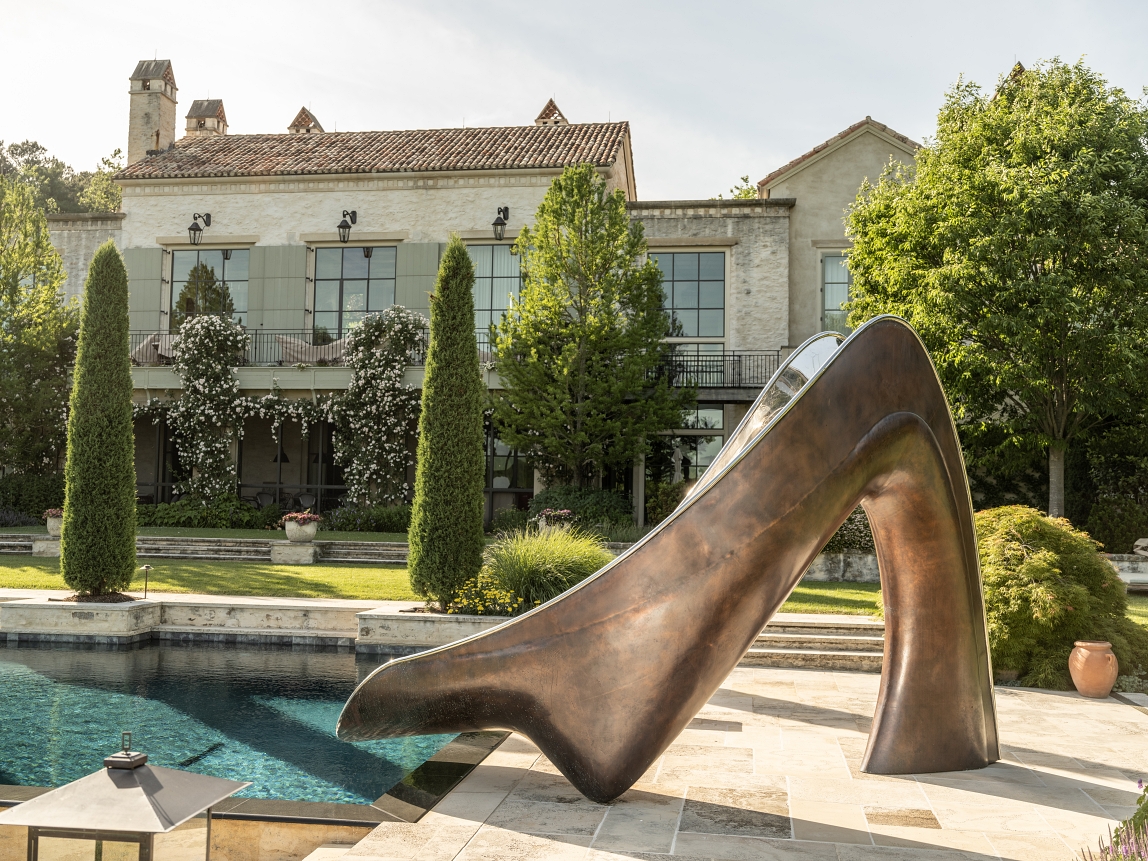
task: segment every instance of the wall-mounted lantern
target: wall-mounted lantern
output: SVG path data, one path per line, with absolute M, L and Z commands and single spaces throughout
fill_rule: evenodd
M 357 212 L 344 210 L 342 214 L 343 219 L 337 226 L 339 241 L 345 243 L 349 242 L 351 227 L 357 223 Z
M 193 215 L 193 222 L 188 228 L 189 241 L 194 246 L 198 246 L 202 239 L 202 234 L 204 227 L 210 227 L 211 223 L 211 217 L 210 213 L 200 214 L 197 213 Z M 200 219 L 204 222 L 202 228 L 199 223 Z
M 502 241 L 505 234 L 505 230 L 509 217 L 509 207 L 498 207 L 496 217 L 492 224 L 495 241 Z
M 123 750 L 104 759 L 104 769 L 1 812 L 0 825 L 28 827 L 27 861 L 60 858 L 109 858 L 131 861 L 182 861 L 197 857 L 210 861 L 210 839 L 211 807 L 251 784 L 147 765 L 148 755 L 130 750 L 130 733 L 123 733 Z

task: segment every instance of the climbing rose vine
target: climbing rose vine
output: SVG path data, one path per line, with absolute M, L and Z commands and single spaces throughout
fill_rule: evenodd
M 349 386 L 332 404 L 331 414 L 335 424 L 334 459 L 343 469 L 349 497 L 363 504 L 395 503 L 404 500 L 409 488 L 404 476 L 413 458 L 408 442 L 416 427 L 420 395 L 414 387 L 403 383 L 404 371 L 421 342 L 421 332 L 427 324 L 426 318 L 401 306 L 393 306 L 382 313 L 369 315 L 347 336 L 345 358 L 353 373 Z
M 191 478 L 177 484 L 178 492 L 209 498 L 234 491 L 237 479 L 232 453 L 232 442 L 242 437 L 244 416 L 247 411 L 247 399 L 240 395 L 239 380 L 232 370 L 236 356 L 247 349 L 247 336 L 241 327 L 232 320 L 205 314 L 191 319 L 183 324 L 173 344 L 175 372 L 182 380 L 182 395 L 168 407 L 168 417 L 176 432 L 176 444 L 182 461 L 193 466 Z
M 402 501 L 408 489 L 404 476 L 411 461 L 407 440 L 413 431 L 419 403 L 419 391 L 402 383 L 403 374 L 420 342 L 426 319 L 397 305 L 381 314 L 371 314 L 347 338 L 346 360 L 353 373 L 348 391 L 329 397 L 296 400 L 284 397 L 276 383 L 269 394 L 257 398 L 241 396 L 238 379 L 233 370 L 236 355 L 246 350 L 246 336 L 242 328 L 231 320 L 203 315 L 185 322 L 174 345 L 174 369 L 184 383 L 179 399 L 152 399 L 134 406 L 133 417 L 157 423 L 166 418 L 174 433 L 181 460 L 192 467 L 192 478 L 177 485 L 177 490 L 208 498 L 234 491 L 237 479 L 231 444 L 242 437 L 245 418 L 270 419 L 273 438 L 278 440 L 285 422 L 299 423 L 305 430 L 324 419 L 335 422 L 334 459 L 343 468 L 351 498 L 373 503 Z

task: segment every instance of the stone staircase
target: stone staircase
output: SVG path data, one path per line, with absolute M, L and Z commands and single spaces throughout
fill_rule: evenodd
M 408 556 L 408 547 L 407 543 L 393 542 L 331 541 L 317 540 L 313 542 L 318 549 L 320 558 L 323 561 L 346 563 L 346 562 L 406 565 Z
M 199 559 L 215 561 L 270 561 L 270 540 L 260 539 L 225 539 L 158 536 L 136 536 L 137 556 L 141 558 L 180 559 Z
M 33 550 L 33 536 L 20 534 L 0 534 L 0 554 L 23 554 L 30 555 Z
M 798 667 L 879 672 L 882 666 L 884 639 L 884 622 L 866 617 L 829 616 L 822 620 L 807 616 L 800 619 L 784 618 L 771 620 L 739 664 L 744 667 Z

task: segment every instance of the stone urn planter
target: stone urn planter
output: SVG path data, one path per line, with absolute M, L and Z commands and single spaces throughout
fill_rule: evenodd
M 1076 641 L 1068 661 L 1070 674 L 1078 692 L 1087 697 L 1096 698 L 1107 698 L 1118 676 L 1118 661 L 1111 649 L 1111 644 L 1103 641 Z
M 63 517 L 50 517 L 46 518 L 47 531 L 49 536 L 55 538 L 59 538 L 61 534 Z
M 313 541 L 316 536 L 318 528 L 318 522 L 314 522 L 302 524 L 291 521 L 286 521 L 284 525 L 287 539 L 291 542 L 296 543 L 309 543 Z

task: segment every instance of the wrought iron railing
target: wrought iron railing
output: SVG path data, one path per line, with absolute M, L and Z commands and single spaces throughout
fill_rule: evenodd
M 345 337 L 337 337 L 324 332 L 316 333 L 310 330 L 275 330 L 253 329 L 246 333 L 246 347 L 235 355 L 234 366 L 277 366 L 301 364 L 311 366 L 341 366 L 345 364 Z M 161 366 L 174 364 L 174 335 L 161 333 L 135 331 L 130 333 L 130 347 L 133 364 L 144 366 Z M 410 366 L 424 365 L 428 332 L 423 329 L 417 347 L 411 352 Z
M 763 387 L 778 369 L 781 358 L 780 351 L 727 351 L 723 353 L 705 354 L 674 353 L 658 370 L 658 374 L 667 376 L 671 385 L 701 388 L 714 388 Z

